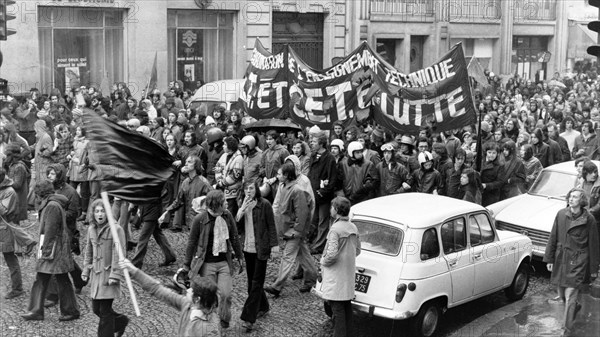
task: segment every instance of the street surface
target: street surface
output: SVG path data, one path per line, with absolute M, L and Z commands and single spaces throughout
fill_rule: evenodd
M 232 324 L 227 336 L 332 336 L 332 325 L 328 317 L 324 314 L 322 303 L 316 296 L 309 293 L 303 294 L 299 292 L 300 280 L 290 280 L 284 289 L 280 298 L 274 299 L 268 294 L 271 306 L 270 312 L 255 324 L 255 330 L 249 334 L 242 331 L 239 316 L 246 297 L 246 274 L 236 274 L 234 280 Z M 3 300 L 5 293 L 10 290 L 8 270 L 2 258 L 0 266 L 0 337 L 32 336 L 95 336 L 99 318 L 91 311 L 91 301 L 87 287 L 77 296 L 82 316 L 77 320 L 69 322 L 58 322 L 59 310 L 57 306 L 46 310 L 44 321 L 34 322 L 26 322 L 19 316 L 26 312 L 31 287 L 35 278 L 35 259 L 31 257 L 19 257 L 26 294 L 11 300 Z M 113 304 L 115 311 L 126 314 L 131 319 L 124 336 L 172 336 L 177 328 L 178 312 L 144 292 L 138 285 L 134 285 L 141 311 L 141 317 L 136 317 L 128 295 L 126 286 L 122 286 L 123 296 Z M 502 291 L 492 295 L 447 311 L 438 336 L 449 336 L 456 333 L 465 325 L 486 314 L 509 304 Z M 403 336 L 407 330 L 405 323 L 369 317 L 362 314 L 356 314 L 354 324 L 357 337 L 378 336 Z M 152 238 L 142 270 L 167 284 L 178 268 L 179 264 L 166 267 L 157 267 L 165 258 Z M 538 271 L 532 275 L 527 295 L 549 293 L 553 291 L 549 284 L 549 275 L 542 264 L 533 264 Z M 186 233 L 165 232 L 178 256 L 178 264 L 183 260 L 187 237 Z M 280 257 L 276 255 L 269 262 L 266 279 L 268 283 L 275 279 Z M 87 228 L 79 223 L 82 239 L 85 238 Z M 37 225 L 33 225 L 27 230 L 36 235 L 38 229 Z M 30 212 L 30 223 L 36 220 L 35 212 Z M 75 258 L 81 266 L 82 255 Z M 132 258 L 132 252 L 128 252 L 128 257 Z

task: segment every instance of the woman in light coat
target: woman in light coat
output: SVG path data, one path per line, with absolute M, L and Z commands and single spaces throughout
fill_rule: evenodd
M 357 228 L 348 218 L 351 205 L 350 201 L 343 197 L 336 197 L 332 202 L 330 213 L 331 217 L 334 221 L 329 231 L 325 248 L 320 263 L 322 271 L 322 283 L 323 299 L 329 302 L 333 313 L 334 327 L 334 337 L 353 336 L 351 301 L 354 297 L 355 283 L 355 259 L 361 252 L 359 236 Z
M 91 217 L 84 257 L 85 266 L 82 275 L 82 280 L 90 282 L 90 293 L 93 311 L 100 319 L 98 327 L 98 337 L 112 337 L 115 333 L 121 337 L 129 321 L 126 316 L 115 312 L 112 307 L 113 300 L 120 297 L 120 284 L 124 274 L 118 264 L 119 260 L 116 242 L 114 242 L 110 227 L 107 221 L 107 215 L 101 199 L 93 201 L 90 209 L 94 213 Z M 122 251 L 125 252 L 125 237 L 122 227 L 116 226 Z

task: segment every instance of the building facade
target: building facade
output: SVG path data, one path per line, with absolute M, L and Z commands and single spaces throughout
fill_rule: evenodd
M 25 92 L 34 86 L 47 94 L 54 87 L 64 93 L 79 85 L 94 85 L 107 91 L 116 82 L 125 82 L 137 98 L 149 83 L 155 58 L 159 91 L 165 90 L 170 80 L 181 80 L 186 88 L 195 89 L 199 80 L 210 81 L 242 77 L 256 38 L 275 53 L 288 43 L 310 65 L 316 68 L 331 67 L 333 58 L 344 56 L 365 40 L 399 70 L 409 72 L 434 62 L 455 43 L 463 42 L 466 58 L 476 57 L 487 68 L 499 74 L 518 74 L 531 78 L 551 78 L 553 71 L 564 71 L 568 65 L 567 47 L 569 36 L 567 10 L 569 1 L 557 0 L 295 0 L 284 1 L 264 0 L 47 0 L 18 0 L 8 11 L 18 19 L 9 21 L 9 27 L 18 31 L 0 44 L 4 59 L 0 76 L 8 80 L 11 92 Z

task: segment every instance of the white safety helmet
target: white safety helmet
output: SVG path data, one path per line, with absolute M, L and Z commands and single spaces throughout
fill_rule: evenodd
M 362 151 L 363 149 L 363 144 L 357 141 L 352 141 L 348 146 L 348 155 L 349 157 L 353 157 L 353 153 L 356 151 Z
M 429 161 L 433 161 L 434 159 L 432 154 L 428 151 L 424 151 L 424 152 L 419 153 L 418 157 L 418 161 L 420 165 L 421 165 Z
M 344 142 L 340 139 L 335 139 L 331 141 L 330 147 L 333 146 L 337 146 L 341 153 L 344 149 Z
M 256 141 L 254 137 L 250 135 L 246 135 L 248 136 L 244 136 L 240 142 L 240 144 L 247 146 L 249 151 L 254 149 L 256 146 Z

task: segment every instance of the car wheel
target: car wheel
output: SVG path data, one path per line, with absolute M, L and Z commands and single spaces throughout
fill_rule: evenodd
M 422 306 L 417 314 L 410 322 L 411 336 L 426 337 L 433 336 L 437 330 L 441 319 L 442 312 L 440 307 L 437 301 L 431 301 L 422 305 Z
M 329 318 L 332 318 L 333 312 L 332 314 L 332 309 L 329 303 L 329 301 L 325 301 L 323 302 L 324 308 L 324 310 L 326 314 Z
M 513 301 L 520 300 L 525 294 L 528 287 L 529 279 L 528 265 L 524 261 L 519 267 L 510 286 L 505 289 L 505 293 L 508 299 Z

